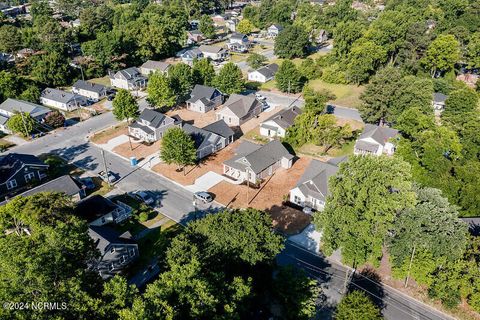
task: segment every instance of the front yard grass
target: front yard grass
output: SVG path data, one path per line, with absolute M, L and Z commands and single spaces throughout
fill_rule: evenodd
M 274 80 L 272 80 L 265 83 L 262 83 L 260 86 L 260 90 L 269 91 L 276 89 L 276 81 Z
M 332 148 L 326 153 L 322 150 L 324 150 L 323 146 L 319 146 L 314 144 L 309 143 L 302 146 L 294 150 L 299 154 L 320 158 L 327 156 L 330 157 L 339 157 L 344 156 L 353 155 L 353 151 L 355 143 L 354 139 L 344 144 L 341 148 Z
M 258 126 L 254 129 L 249 131 L 245 134 L 244 134 L 242 138 L 248 140 L 250 140 L 256 143 L 260 143 L 265 144 L 269 142 L 271 140 L 268 138 L 260 135 L 260 131 Z
M 91 135 L 90 140 L 94 143 L 98 144 L 102 144 L 109 143 L 107 142 L 113 138 L 114 138 L 123 134 L 128 134 L 128 125 L 125 121 L 121 123 L 107 129 L 96 132 Z
M 338 84 L 333 84 L 327 83 L 319 79 L 314 79 L 316 80 L 311 80 L 308 84 L 311 88 L 318 91 L 323 90 L 327 90 L 333 93 L 337 98 L 331 102 L 338 105 L 353 108 L 357 108 L 361 103 L 360 96 L 364 90 L 363 86 L 350 85 Z

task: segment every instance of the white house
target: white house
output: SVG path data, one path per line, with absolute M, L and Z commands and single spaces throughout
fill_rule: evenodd
M 442 93 L 437 92 L 433 94 L 432 106 L 434 110 L 434 111 L 441 112 L 444 110 L 447 97 L 446 95 Z
M 114 87 L 129 90 L 140 90 L 145 88 L 147 84 L 147 78 L 143 75 L 141 73 L 139 69 L 135 67 L 131 67 L 123 70 L 121 70 L 115 73 L 110 73 L 110 78 L 111 86 Z
M 202 45 L 198 48 L 205 58 L 209 58 L 215 61 L 222 60 L 226 59 L 228 56 L 228 52 L 223 48 L 218 46 L 206 45 Z
M 273 80 L 278 69 L 278 65 L 276 64 L 269 64 L 271 65 L 264 66 L 259 68 L 259 69 L 249 72 L 247 77 L 249 81 L 259 82 L 261 83 L 265 83 L 271 80 Z
M 243 52 L 247 51 L 250 46 L 250 42 L 247 36 L 247 35 L 240 33 L 234 33 L 229 37 L 228 49 L 237 52 Z
M 7 128 L 6 124 L 9 118 L 18 112 L 22 112 L 27 113 L 38 122 L 42 122 L 46 116 L 51 110 L 42 106 L 30 102 L 14 99 L 9 98 L 0 104 L 0 130 L 10 135 L 11 131 Z
M 391 139 L 398 135 L 398 130 L 386 127 L 382 127 L 370 124 L 366 124 L 364 130 L 360 136 L 357 140 L 354 147 L 354 155 L 372 155 L 379 156 L 383 154 L 389 155 L 393 155 L 396 146 L 392 143 Z
M 90 82 L 81 80 L 77 80 L 73 85 L 72 88 L 72 92 L 86 97 L 91 99 L 95 101 L 98 101 L 106 97 L 107 93 L 107 87 L 103 85 Z
M 171 66 L 171 64 L 166 62 L 149 60 L 140 66 L 140 71 L 142 75 L 147 76 L 155 72 L 159 72 L 163 74 L 167 74 L 168 70 Z
M 278 113 L 272 116 L 260 124 L 260 135 L 268 137 L 285 137 L 287 129 L 294 124 L 295 118 L 302 113 L 302 110 L 296 106 L 292 106 L 291 108 L 285 109 Z
M 163 134 L 167 129 L 172 127 L 178 125 L 176 120 L 160 112 L 150 109 L 144 109 L 137 120 L 133 123 L 129 125 L 128 129 L 130 135 L 140 140 L 150 143 L 157 141 L 162 138 Z
M 267 37 L 273 38 L 277 37 L 279 33 L 283 30 L 283 27 L 277 24 L 274 24 L 267 28 Z
M 65 111 L 72 111 L 78 109 L 79 107 L 87 105 L 87 98 L 83 96 L 73 93 L 64 91 L 57 89 L 51 88 L 47 88 L 43 90 L 40 99 L 40 101 L 43 105 L 59 109 Z

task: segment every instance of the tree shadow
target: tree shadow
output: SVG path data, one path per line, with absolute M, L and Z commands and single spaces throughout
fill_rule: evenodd
M 383 300 L 385 296 L 385 293 L 381 281 L 381 277 L 375 271 L 375 270 L 367 266 L 366 268 L 355 274 L 352 279 L 348 288 L 349 293 L 354 290 L 361 290 L 365 292 L 376 306 L 378 306 L 380 310 L 384 309 L 385 305 Z

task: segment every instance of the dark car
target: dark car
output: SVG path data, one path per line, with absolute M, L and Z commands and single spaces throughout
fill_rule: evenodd
M 96 186 L 92 178 L 90 177 L 85 177 L 81 179 L 81 183 L 84 185 L 87 190 L 91 190 L 96 188 Z

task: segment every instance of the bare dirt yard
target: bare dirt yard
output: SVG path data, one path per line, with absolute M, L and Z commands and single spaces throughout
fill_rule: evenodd
M 295 185 L 302 174 L 310 162 L 310 158 L 299 158 L 290 169 L 278 169 L 273 176 L 267 178 L 259 189 L 247 188 L 247 185 L 235 185 L 225 181 L 219 183 L 208 191 L 215 194 L 215 200 L 227 206 L 235 208 L 241 208 L 252 207 L 263 210 L 267 210 L 271 209 L 275 206 L 281 206 L 283 199 Z M 247 201 L 247 189 L 248 191 L 248 204 Z
M 299 233 L 311 223 L 312 217 L 304 213 L 300 210 L 288 206 L 283 205 L 279 206 L 275 206 L 265 211 L 270 214 L 273 221 L 273 227 L 279 231 L 287 235 L 294 235 Z
M 206 113 L 201 113 L 192 111 L 185 108 L 181 108 L 168 111 L 166 114 L 169 116 L 179 115 L 181 119 L 194 125 L 197 127 L 202 128 L 209 124 L 210 124 L 216 121 L 216 116 L 215 114 L 216 110 L 212 110 Z
M 132 148 L 131 150 L 129 142 L 124 143 L 115 147 L 112 151 L 126 158 L 135 157 L 139 160 L 145 159 L 152 155 L 159 153 L 161 141 L 156 142 L 151 145 L 147 145 L 142 143 L 134 142 L 132 139 Z
M 177 165 L 168 165 L 164 163 L 157 164 L 153 168 L 154 171 L 183 185 L 189 185 L 193 184 L 195 180 L 211 170 L 219 174 L 223 174 L 223 162 L 234 156 L 234 150 L 240 142 L 237 140 L 218 152 L 204 159 L 196 166 L 189 166 L 185 168 L 185 175 L 183 171 L 177 172 Z
M 127 135 L 128 133 L 128 124 L 126 123 L 121 123 L 101 131 L 96 132 L 91 135 L 90 138 L 91 141 L 97 144 L 104 144 L 108 142 L 108 141 L 121 135 Z

